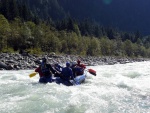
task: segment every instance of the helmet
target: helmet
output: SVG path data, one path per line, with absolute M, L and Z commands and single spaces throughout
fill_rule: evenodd
M 55 63 L 54 66 L 59 66 L 59 64 L 57 63 Z
M 42 62 L 45 63 L 46 63 L 46 58 L 42 58 Z
M 66 66 L 69 67 L 70 65 L 69 61 L 68 63 L 67 61 Z
M 58 63 L 55 63 L 55 66 L 58 66 Z
M 81 61 L 78 59 L 77 62 L 79 65 Z

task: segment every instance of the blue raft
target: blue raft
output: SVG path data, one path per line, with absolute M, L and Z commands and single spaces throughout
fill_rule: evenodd
M 86 76 L 86 74 L 82 74 L 84 75 L 80 75 L 74 78 L 74 80 L 66 81 L 60 78 L 61 77 L 57 77 L 53 80 L 58 84 L 62 84 L 68 86 L 78 85 L 82 84 L 85 80 Z

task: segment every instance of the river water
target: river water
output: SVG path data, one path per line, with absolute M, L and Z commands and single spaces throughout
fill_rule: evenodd
M 94 76 L 88 73 L 87 78 L 84 84 L 80 85 L 67 87 L 63 85 L 58 85 L 54 83 L 49 83 L 45 85 L 43 84 L 38 84 L 38 75 L 34 76 L 36 77 L 29 78 L 29 74 L 35 70 L 4 71 L 0 71 L 0 113 L 150 113 L 150 62 L 137 62 L 135 63 L 121 64 L 86 67 L 96 70 L 98 76 Z

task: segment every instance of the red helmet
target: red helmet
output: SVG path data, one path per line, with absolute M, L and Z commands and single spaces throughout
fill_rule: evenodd
M 78 59 L 77 62 L 79 65 L 81 61 Z

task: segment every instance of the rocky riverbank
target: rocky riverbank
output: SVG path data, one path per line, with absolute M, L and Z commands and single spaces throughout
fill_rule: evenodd
M 57 62 L 58 63 L 61 65 L 64 65 L 66 61 L 75 62 L 79 59 L 81 60 L 81 63 L 83 63 L 89 66 L 100 65 L 112 65 L 118 63 L 122 64 L 127 63 L 136 62 L 147 61 L 150 59 L 138 58 L 133 58 L 135 59 L 127 58 L 109 57 L 92 57 L 90 56 L 84 57 L 72 55 L 56 55 L 53 53 L 54 54 L 37 55 L 33 55 L 26 53 L 18 54 L 20 53 L 1 53 L 0 56 L 0 70 L 24 70 L 35 69 L 40 64 L 40 60 L 44 57 L 46 57 L 48 61 L 48 63 L 53 64 Z

